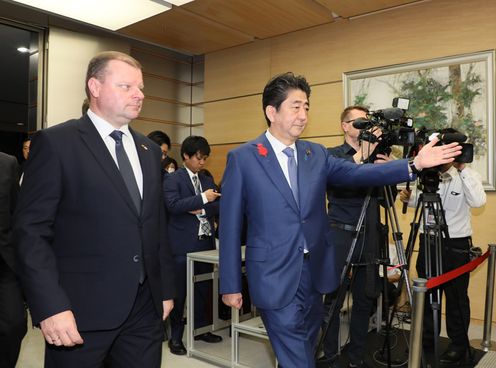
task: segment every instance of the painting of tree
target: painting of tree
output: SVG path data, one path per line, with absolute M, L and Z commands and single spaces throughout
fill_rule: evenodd
M 406 114 L 413 119 L 415 128 L 435 132 L 447 127 L 452 127 L 467 135 L 469 143 L 474 144 L 474 161 L 471 166 L 480 172 L 483 177 L 487 189 L 494 190 L 493 169 L 494 125 L 494 80 L 493 76 L 494 64 L 494 52 L 482 52 L 477 54 L 464 55 L 417 63 L 407 64 L 348 73 L 344 73 L 345 97 L 346 105 L 354 104 L 365 106 L 372 110 L 390 107 L 393 97 L 401 97 L 409 99 L 410 105 Z

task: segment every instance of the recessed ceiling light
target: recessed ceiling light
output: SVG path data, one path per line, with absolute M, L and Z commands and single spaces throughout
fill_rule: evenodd
M 28 48 L 24 47 L 18 47 L 17 50 L 18 51 L 22 53 L 28 53 L 30 50 Z
M 114 31 L 124 27 L 168 10 L 174 5 L 181 5 L 189 1 L 187 0 L 169 0 L 158 3 L 151 0 L 89 0 L 12 0 L 20 3 L 46 11 L 112 30 Z

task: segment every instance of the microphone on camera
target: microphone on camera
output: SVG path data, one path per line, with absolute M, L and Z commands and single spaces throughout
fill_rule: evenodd
M 369 120 L 365 118 L 358 118 L 354 120 L 352 124 L 354 128 L 359 129 L 365 129 L 369 128 L 372 124 L 373 123 Z
M 455 142 L 461 143 L 465 141 L 466 141 L 467 137 L 466 135 L 459 133 L 442 133 L 444 134 L 440 134 L 437 136 L 440 141 L 447 144 Z
M 369 114 L 379 116 L 387 120 L 395 120 L 399 119 L 403 117 L 405 112 L 400 108 L 385 108 L 387 109 L 377 110 Z

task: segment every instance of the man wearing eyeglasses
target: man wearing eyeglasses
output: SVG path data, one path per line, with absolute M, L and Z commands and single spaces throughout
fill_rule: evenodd
M 169 341 L 169 348 L 172 353 L 178 355 L 187 354 L 182 339 L 185 325 L 183 315 L 186 296 L 186 253 L 215 249 L 214 226 L 214 218 L 219 212 L 219 194 L 212 178 L 200 173 L 210 153 L 210 148 L 206 139 L 200 136 L 189 136 L 183 142 L 181 148 L 181 155 L 185 166 L 169 175 L 163 183 L 165 205 L 169 215 L 168 230 L 169 243 L 175 263 L 176 289 L 175 307 L 170 315 L 171 325 L 171 337 Z M 208 313 L 212 307 L 207 307 L 211 302 L 211 281 L 204 281 L 196 284 L 194 297 L 195 303 L 195 316 L 194 325 L 195 329 L 205 326 L 211 323 Z M 221 337 L 208 332 L 195 337 L 196 340 L 201 340 L 208 343 L 216 343 L 222 341 Z M 211 272 L 211 265 L 197 262 L 195 266 L 195 274 Z

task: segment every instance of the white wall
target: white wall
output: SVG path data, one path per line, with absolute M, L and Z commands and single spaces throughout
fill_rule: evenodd
M 46 121 L 44 127 L 49 127 L 80 116 L 82 103 L 85 97 L 85 88 L 84 84 L 87 66 L 90 59 L 98 53 L 104 51 L 113 50 L 130 53 L 130 46 L 126 43 L 118 40 L 102 38 L 51 27 L 49 32 L 48 43 L 47 110 Z

